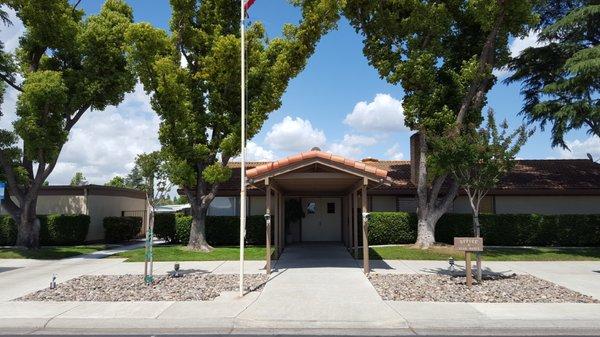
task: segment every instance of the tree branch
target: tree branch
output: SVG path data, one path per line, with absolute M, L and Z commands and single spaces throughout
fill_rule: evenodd
M 4 152 L 4 150 L 0 150 L 0 163 L 3 169 L 9 186 L 11 191 L 17 198 L 19 202 L 22 202 L 24 195 L 24 193 L 19 186 L 17 182 L 15 173 L 11 163 L 9 163 Z
M 0 79 L 13 88 L 20 92 L 24 92 L 23 91 L 22 87 L 13 82 L 9 77 L 4 74 L 1 74 L 0 72 Z
M 85 111 L 91 106 L 87 105 L 83 107 L 82 107 L 77 111 L 73 117 L 69 116 L 67 118 L 67 122 L 65 128 L 67 132 L 71 130 L 72 128 L 82 116 L 85 112 Z

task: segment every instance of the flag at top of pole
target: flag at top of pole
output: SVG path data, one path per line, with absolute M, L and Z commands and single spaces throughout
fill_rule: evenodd
M 246 224 L 246 169 L 245 165 L 246 159 L 246 151 L 245 147 L 246 137 L 245 98 L 245 31 L 245 23 L 246 11 L 254 4 L 255 0 L 240 0 L 240 22 L 241 58 L 241 128 L 241 159 L 240 214 L 240 263 L 239 286 L 239 295 L 244 296 L 244 253 Z

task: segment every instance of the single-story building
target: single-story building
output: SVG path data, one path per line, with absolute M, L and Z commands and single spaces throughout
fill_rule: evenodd
M 103 218 L 111 216 L 131 216 L 142 217 L 144 223 L 141 228 L 145 228 L 146 216 L 146 192 L 135 189 L 96 185 L 70 186 L 66 185 L 42 186 L 39 195 L 36 210 L 38 214 L 84 214 L 90 216 L 90 225 L 86 241 L 98 241 L 104 238 Z M 8 213 L 0 206 L 0 214 L 4 216 Z M 17 198 L 11 197 L 15 202 Z
M 247 162 L 248 190 L 247 215 L 271 214 L 275 233 L 274 243 L 280 251 L 286 243 L 313 241 L 328 241 L 343 242 L 347 247 L 355 246 L 360 233 L 360 213 L 367 211 L 395 211 L 416 212 L 416 188 L 411 179 L 412 165 L 410 161 L 393 161 L 368 158 L 356 161 L 316 149 L 271 162 Z M 541 214 L 600 214 L 600 165 L 588 160 L 518 160 L 515 169 L 502 179 L 498 187 L 491 191 L 482 203 L 482 212 L 502 214 L 536 213 Z M 229 164 L 233 171 L 231 179 L 220 186 L 218 193 L 209 210 L 210 215 L 239 215 L 240 163 L 234 162 Z M 290 224 L 287 228 L 283 225 L 285 200 L 298 199 L 307 215 L 299 222 Z M 454 201 L 449 212 L 460 213 L 470 213 L 469 202 L 462 191 Z

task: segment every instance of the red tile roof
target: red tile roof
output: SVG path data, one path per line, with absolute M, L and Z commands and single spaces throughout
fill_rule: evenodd
M 576 159 L 572 160 L 518 160 L 515 169 L 501 179 L 498 186 L 490 193 L 495 194 L 523 194 L 536 193 L 563 194 L 589 192 L 600 195 L 600 165 L 585 159 Z M 392 182 L 391 186 L 380 186 L 374 189 L 373 192 L 379 191 L 383 193 L 414 194 L 416 189 L 410 180 L 410 161 L 378 161 L 376 162 L 369 162 L 365 165 L 387 172 L 387 176 Z M 240 162 L 233 162 L 228 165 L 233 168 L 232 178 L 227 182 L 221 184 L 220 190 L 239 191 L 240 183 Z M 249 172 L 257 166 L 264 166 L 273 163 L 263 162 L 248 162 L 247 167 Z
M 277 170 L 302 161 L 312 159 L 321 159 L 346 166 L 350 168 L 365 172 L 379 177 L 384 178 L 388 176 L 388 171 L 382 168 L 379 168 L 375 166 L 358 161 L 353 160 L 329 153 L 317 150 L 313 150 L 304 152 L 275 161 L 262 164 L 246 171 L 247 177 L 251 178 L 259 176 L 269 172 Z

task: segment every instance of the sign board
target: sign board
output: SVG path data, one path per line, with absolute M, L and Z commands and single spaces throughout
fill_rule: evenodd
M 454 237 L 454 249 L 460 251 L 474 252 L 478 252 L 483 251 L 483 238 L 479 237 Z
M 2 181 L 0 181 L 0 201 L 3 201 L 5 193 L 6 183 Z

